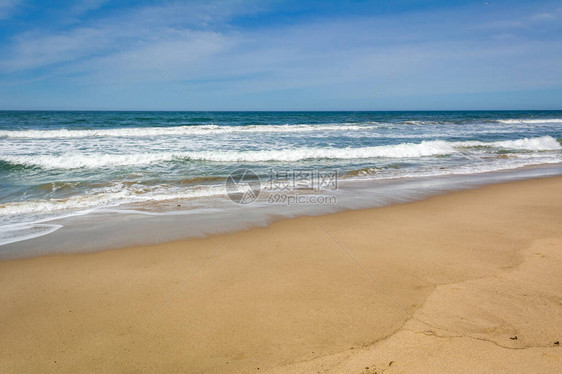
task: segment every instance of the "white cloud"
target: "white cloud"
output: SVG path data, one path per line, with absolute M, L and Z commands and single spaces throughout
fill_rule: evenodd
M 227 3 L 208 3 L 172 4 L 140 8 L 72 28 L 65 32 L 44 33 L 37 30 L 18 35 L 13 40 L 13 46 L 0 62 L 0 69 L 22 75 L 22 81 L 33 82 L 33 71 L 40 70 L 42 76 L 52 74 L 58 83 L 105 92 L 111 89 L 129 91 L 135 86 L 169 88 L 170 95 L 181 96 L 174 84 L 151 59 L 151 54 L 210 109 L 221 109 L 221 102 L 240 97 L 250 98 L 285 90 L 315 92 L 318 102 L 324 97 L 341 97 L 352 102 L 360 102 L 406 58 L 413 54 L 413 59 L 385 89 L 383 94 L 398 95 L 423 95 L 544 88 L 562 86 L 562 40 L 542 41 L 520 36 L 528 30 L 513 26 L 527 21 L 531 15 L 504 17 L 491 26 L 490 17 L 449 11 L 384 16 L 363 16 L 316 19 L 287 25 L 262 25 L 256 28 L 238 29 L 228 26 L 228 20 L 235 15 L 261 11 L 257 5 L 248 10 L 248 3 L 235 1 Z
M 84 14 L 90 11 L 98 9 L 109 2 L 109 0 L 81 0 L 79 1 L 75 1 L 70 9 L 70 13 L 74 15 L 79 15 Z
M 0 19 L 6 19 L 10 17 L 11 16 L 13 12 L 22 1 L 20 0 L 0 0 Z
M 173 3 L 162 6 L 148 6 L 130 10 L 89 24 L 82 24 L 66 31 L 49 33 L 44 30 L 29 31 L 13 37 L 11 46 L 6 46 L 4 58 L 0 58 L 0 70 L 11 72 L 44 67 L 55 64 L 77 61 L 86 58 L 94 58 L 99 55 L 119 54 L 123 51 L 139 49 L 154 43 L 183 43 L 187 35 L 202 35 L 208 32 L 216 36 L 216 32 L 205 31 L 210 23 L 221 22 L 241 12 L 257 12 L 261 8 L 250 2 L 235 1 L 227 2 L 200 1 L 185 3 Z
M 545 21 L 545 20 L 549 21 L 555 19 L 556 17 L 551 13 L 541 12 L 543 13 L 537 13 L 531 16 L 531 20 L 538 21 Z

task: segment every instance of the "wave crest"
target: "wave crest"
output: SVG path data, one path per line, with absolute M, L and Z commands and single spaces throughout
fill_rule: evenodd
M 554 118 L 547 118 L 543 119 L 513 119 L 497 120 L 497 122 L 507 124 L 526 124 L 557 123 L 562 123 L 562 119 Z
M 0 130 L 0 138 L 29 139 L 79 138 L 96 137 L 143 137 L 166 136 L 199 135 L 209 135 L 235 133 L 292 133 L 322 131 L 353 131 L 373 128 L 373 125 L 357 125 L 346 123 L 341 124 L 323 124 L 311 125 L 307 124 L 293 125 L 255 125 L 233 126 L 204 125 L 192 126 L 160 127 L 139 127 L 108 129 L 74 130 L 63 129 L 49 130 Z
M 430 156 L 446 155 L 469 150 L 474 147 L 488 147 L 502 149 L 511 149 L 527 151 L 553 151 L 562 149 L 561 144 L 555 139 L 549 136 L 544 137 L 492 142 L 467 141 L 463 142 L 449 142 L 440 140 L 426 141 L 419 143 L 402 143 L 394 145 L 390 145 L 354 148 L 305 148 L 270 150 L 248 151 L 233 150 L 229 151 L 203 151 L 144 153 L 132 154 L 77 154 L 30 156 L 1 156 L 0 160 L 11 165 L 18 164 L 26 166 L 54 169 L 98 168 L 122 166 L 145 165 L 159 162 L 182 161 L 239 162 L 291 162 L 312 159 L 340 159 L 344 160 L 355 159 L 384 158 L 416 158 Z

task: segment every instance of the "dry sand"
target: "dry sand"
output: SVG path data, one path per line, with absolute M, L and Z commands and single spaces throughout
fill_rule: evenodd
M 302 373 L 499 372 L 562 372 L 562 349 L 556 342 L 562 340 L 562 177 L 556 177 L 489 186 L 475 190 L 456 192 L 409 204 L 278 222 L 268 227 L 202 239 L 76 255 L 59 255 L 0 262 L 0 373 L 29 372 L 249 372 Z

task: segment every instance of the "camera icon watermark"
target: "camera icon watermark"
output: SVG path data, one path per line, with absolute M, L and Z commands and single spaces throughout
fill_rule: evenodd
M 230 173 L 225 183 L 226 193 L 230 200 L 238 204 L 250 204 L 257 200 L 260 196 L 264 194 L 264 201 L 269 204 L 295 205 L 314 204 L 328 204 L 332 205 L 337 203 L 336 196 L 327 194 L 326 191 L 333 191 L 338 189 L 338 170 L 332 171 L 304 169 L 276 170 L 270 169 L 267 175 L 267 180 L 263 183 L 258 174 L 251 169 L 239 168 Z
M 261 190 L 261 182 L 259 177 L 256 173 L 249 169 L 236 169 L 229 175 L 225 183 L 225 186 L 228 197 L 234 202 L 238 204 L 248 204 L 254 202 L 259 197 Z

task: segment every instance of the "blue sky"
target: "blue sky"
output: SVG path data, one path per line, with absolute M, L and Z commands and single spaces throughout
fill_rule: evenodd
M 56 1 L 0 0 L 0 109 L 195 110 L 200 109 L 153 60 L 151 55 L 161 64 L 208 110 L 356 110 L 397 67 L 412 56 L 399 72 L 362 109 L 367 110 L 498 109 L 562 109 L 562 1 L 421 1 L 417 0 L 357 1 L 114 1 L 95 0 Z

